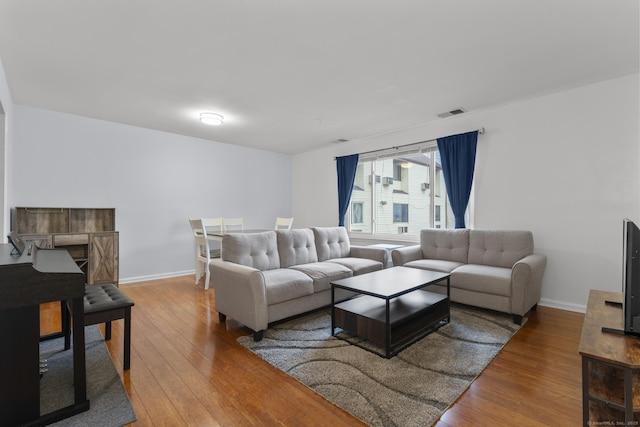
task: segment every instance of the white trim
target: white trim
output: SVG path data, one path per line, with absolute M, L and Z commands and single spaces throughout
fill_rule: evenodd
M 183 271 L 178 272 L 166 273 L 144 276 L 132 277 L 119 280 L 119 284 L 124 284 L 140 282 L 162 279 L 171 278 L 189 275 L 195 275 L 195 269 L 191 270 Z
M 561 301 L 545 299 L 546 298 L 541 298 L 539 305 L 542 306 L 571 311 L 573 312 L 586 313 L 586 305 L 567 303 Z

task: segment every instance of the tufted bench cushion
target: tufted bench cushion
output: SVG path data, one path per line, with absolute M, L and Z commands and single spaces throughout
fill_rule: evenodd
M 84 306 L 84 326 L 102 323 L 105 323 L 105 340 L 111 339 L 111 321 L 120 319 L 124 319 L 124 370 L 130 369 L 130 347 L 131 325 L 131 308 L 135 303 L 115 285 L 108 283 L 109 284 L 89 285 L 85 285 Z M 65 338 L 65 349 L 70 348 L 70 331 L 68 320 L 65 327 L 63 326 Z M 67 309 L 68 315 L 72 312 Z
M 84 310 L 85 316 L 88 314 L 119 308 L 130 307 L 134 305 L 134 301 L 127 296 L 118 288 L 112 284 L 103 284 L 99 285 L 90 285 L 85 287 L 84 304 Z

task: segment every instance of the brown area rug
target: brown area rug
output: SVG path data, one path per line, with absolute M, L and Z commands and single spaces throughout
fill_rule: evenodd
M 452 304 L 451 322 L 402 351 L 396 357 L 386 359 L 343 340 L 330 336 L 330 310 L 319 311 L 275 326 L 267 330 L 262 341 L 254 342 L 252 336 L 239 337 L 238 342 L 274 366 L 295 378 L 349 413 L 371 426 L 431 426 L 484 369 L 520 327 L 512 322 L 512 316 L 500 313 Z

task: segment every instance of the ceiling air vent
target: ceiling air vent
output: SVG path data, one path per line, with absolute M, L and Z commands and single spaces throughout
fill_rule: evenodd
M 454 109 L 444 113 L 438 114 L 438 117 L 443 118 L 461 114 L 466 112 L 466 110 L 462 108 L 458 108 Z

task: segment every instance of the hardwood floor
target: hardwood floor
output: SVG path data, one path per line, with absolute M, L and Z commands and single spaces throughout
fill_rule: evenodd
M 236 338 L 251 332 L 228 317 L 226 324 L 220 324 L 214 306 L 214 292 L 194 285 L 194 275 L 175 278 L 121 285 L 121 289 L 137 303 L 132 311 L 132 341 L 131 370 L 122 373 L 122 320 L 113 323 L 113 335 L 108 347 L 138 415 L 136 426 L 351 426 L 363 424 L 295 380 L 271 366 L 236 343 Z M 489 425 L 548 426 L 581 425 L 581 366 L 578 349 L 583 319 L 583 314 L 543 307 L 539 307 L 529 320 L 463 395 L 443 415 L 436 425 L 440 427 Z M 59 303 L 43 305 L 41 312 L 42 333 L 59 329 Z

